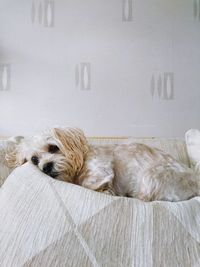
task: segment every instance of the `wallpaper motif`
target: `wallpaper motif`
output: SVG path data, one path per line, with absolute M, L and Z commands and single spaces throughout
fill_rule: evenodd
M 122 0 L 122 20 L 126 22 L 132 21 L 133 17 L 133 0 Z
M 81 90 L 90 90 L 91 88 L 91 64 L 89 63 L 79 63 L 81 64 L 77 64 L 75 70 L 75 83 L 78 88 L 79 86 Z
M 54 26 L 55 8 L 54 1 L 50 0 L 46 0 L 44 1 L 34 1 L 32 2 L 31 11 L 31 20 L 33 24 L 38 23 L 39 25 L 43 25 L 45 27 L 52 27 Z
M 193 12 L 195 20 L 200 21 L 200 0 L 193 0 L 193 10 L 194 14 Z
M 1 91 L 5 91 L 10 89 L 10 82 L 11 72 L 11 68 L 10 64 L 0 64 L 0 89 Z
M 151 78 L 151 90 L 150 88 L 152 98 L 162 100 L 173 100 L 174 98 L 174 73 L 170 72 L 165 72 L 163 73 L 154 73 Z

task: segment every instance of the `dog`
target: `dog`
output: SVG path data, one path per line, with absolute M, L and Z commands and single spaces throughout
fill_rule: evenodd
M 153 201 L 157 200 L 172 201 L 179 201 L 186 200 L 199 195 L 199 178 L 190 168 L 179 162 L 170 155 L 156 148 L 150 147 L 144 144 L 135 143 L 114 145 L 96 146 L 90 144 L 81 129 L 66 127 L 64 128 L 52 128 L 32 138 L 26 138 L 19 145 L 15 151 L 6 156 L 7 164 L 12 168 L 19 166 L 28 161 L 38 167 L 41 171 L 55 179 L 68 182 L 82 186 L 89 189 L 113 195 L 130 197 L 139 199 L 143 201 Z

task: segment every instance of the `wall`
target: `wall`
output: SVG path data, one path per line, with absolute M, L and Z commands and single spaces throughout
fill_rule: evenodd
M 84 129 L 88 135 L 153 136 L 183 136 L 187 129 L 193 127 L 200 127 L 199 111 L 200 87 L 200 0 L 57 0 L 53 1 L 37 0 L 0 0 L 0 134 L 31 134 L 52 125 L 76 125 Z

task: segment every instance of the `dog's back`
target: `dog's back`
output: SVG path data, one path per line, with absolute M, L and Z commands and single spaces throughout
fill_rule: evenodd
M 160 200 L 178 201 L 188 199 L 199 194 L 199 177 L 189 168 L 175 159 L 171 156 L 163 151 L 156 148 L 152 148 L 146 145 L 134 143 L 127 145 L 121 145 L 116 147 L 114 153 L 114 167 L 115 177 L 113 181 L 113 185 L 117 194 L 120 195 L 125 195 L 131 197 L 135 197 L 145 201 Z
M 101 191 L 109 189 L 117 195 L 135 197 L 145 201 L 160 200 L 178 201 L 191 198 L 192 197 L 198 195 L 199 187 L 198 177 L 194 174 L 192 170 L 178 161 L 168 154 L 156 148 L 152 148 L 144 144 L 132 143 L 130 144 L 99 146 L 91 146 L 85 162 L 84 171 L 80 176 L 79 184 L 91 189 Z

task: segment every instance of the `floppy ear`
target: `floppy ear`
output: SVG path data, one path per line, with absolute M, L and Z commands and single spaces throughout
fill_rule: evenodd
M 84 134 L 80 129 L 76 128 L 73 128 L 68 127 L 64 128 L 55 128 L 51 131 L 54 137 L 60 144 L 60 148 L 61 152 L 65 155 L 68 163 L 68 172 L 70 177 L 73 177 L 78 174 L 81 170 L 83 166 L 85 158 L 85 156 L 89 149 L 88 145 L 87 140 Z

